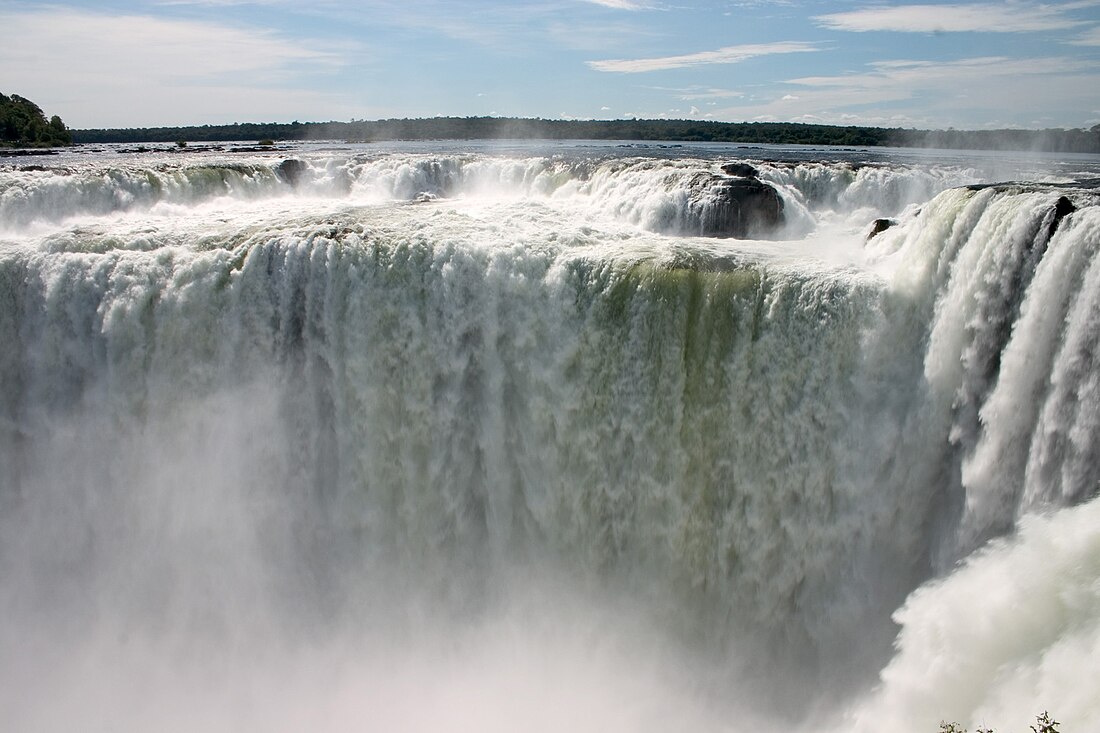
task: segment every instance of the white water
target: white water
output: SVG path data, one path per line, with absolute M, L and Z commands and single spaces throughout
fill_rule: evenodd
M 214 158 L 73 163 L 64 172 L 0 170 L 0 476 L 1 707 L 20 729 L 339 730 L 360 727 L 400 730 L 819 730 L 823 727 L 932 731 L 942 717 L 1017 729 L 1046 708 L 1074 731 L 1097 726 L 1095 685 L 1096 601 L 1097 378 L 1100 212 L 1093 194 L 1072 189 L 947 189 L 982 177 L 968 166 L 755 163 L 784 196 L 789 226 L 767 242 L 672 237 L 686 214 L 689 178 L 729 159 L 311 154 L 296 186 L 262 158 L 228 166 Z M 1047 241 L 1053 209 L 1061 195 L 1077 205 Z M 864 245 L 871 219 L 895 215 L 901 223 Z M 1009 537 L 959 571 L 953 565 L 993 536 Z

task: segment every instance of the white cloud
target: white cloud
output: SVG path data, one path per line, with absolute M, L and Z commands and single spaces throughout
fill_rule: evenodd
M 815 17 L 819 24 L 832 29 L 857 32 L 878 31 L 919 32 L 929 33 L 942 32 L 965 32 L 1015 33 L 1064 29 L 1079 26 L 1080 22 L 1064 17 L 1063 8 L 1047 5 L 1033 6 L 1014 3 L 997 4 L 947 5 L 907 5 L 872 7 L 854 11 L 829 14 Z
M 629 10 L 646 10 L 652 7 L 648 3 L 640 2 L 636 0 L 585 0 L 586 2 L 614 9 Z
M 692 54 L 645 59 L 590 61 L 586 64 L 597 71 L 627 73 L 637 73 L 690 67 L 713 64 L 728 64 L 737 63 L 761 56 L 792 53 L 811 52 L 819 50 L 815 44 L 802 42 L 778 42 L 776 43 L 733 46 Z
M 260 5 L 269 6 L 283 4 L 284 0 L 159 0 L 155 5 L 170 6 L 207 6 L 220 7 L 229 6 Z
M 672 87 L 652 86 L 646 88 L 673 94 L 682 101 L 693 101 L 717 99 L 738 98 L 745 96 L 743 92 L 718 88 L 695 85 L 686 87 Z
M 1072 44 L 1086 46 L 1100 46 L 1100 26 L 1096 26 L 1075 39 L 1068 41 Z
M 69 69 L 74 73 L 85 76 L 123 71 L 132 74 L 150 74 L 174 78 L 247 73 L 293 67 L 300 64 L 339 65 L 341 61 L 338 55 L 329 51 L 311 49 L 299 40 L 286 38 L 269 31 L 237 28 L 208 22 L 168 20 L 145 16 L 113 16 L 57 9 L 48 11 L 0 14 L 7 33 L 1 53 L 6 60 L 25 67 L 54 58 L 68 57 L 77 61 Z
M 894 88 L 914 90 L 932 86 L 940 87 L 949 85 L 954 87 L 973 82 L 987 82 L 992 85 L 1023 76 L 1057 76 L 1094 68 L 1089 62 L 1067 58 L 1015 59 L 1004 57 L 979 57 L 951 62 L 935 63 L 912 61 L 883 61 L 870 64 L 873 72 L 835 76 L 793 78 L 789 83 L 812 87 L 825 87 L 833 89 L 855 89 L 867 91 L 875 89 Z
M 739 91 L 714 88 L 705 88 L 707 89 L 689 90 L 682 91 L 679 96 L 681 100 L 690 101 L 708 99 L 714 99 L 737 98 L 744 97 L 744 93 Z
M 605 21 L 598 23 L 589 23 L 579 22 L 574 16 L 564 20 L 542 19 L 533 22 L 543 33 L 546 39 L 560 48 L 581 51 L 587 54 L 596 53 L 606 54 L 617 48 L 632 48 L 654 42 L 660 35 L 656 30 L 635 20 L 632 16 L 616 15 L 623 20 L 617 22 Z M 539 43 L 538 39 L 531 39 L 531 43 Z
M 332 72 L 344 65 L 343 54 L 265 30 L 246 29 L 206 22 L 169 20 L 133 15 L 117 16 L 52 8 L 39 12 L 0 12 L 0 26 L 5 27 L 5 42 L 0 45 L 0 88 L 19 90 L 60 113 L 71 126 L 174 124 L 182 120 L 201 122 L 282 119 L 306 108 L 325 119 L 344 107 L 333 99 L 307 88 L 294 88 L 295 78 Z
M 719 116 L 725 119 L 743 119 L 758 116 L 789 121 L 806 114 L 816 114 L 828 122 L 916 126 L 973 126 L 975 120 L 986 121 L 1005 114 L 1006 110 L 1018 110 L 1019 118 L 1002 126 L 1028 126 L 1036 109 L 1059 110 L 1063 126 L 1079 125 L 1074 118 L 1086 119 L 1089 100 L 1080 90 L 1100 88 L 1100 67 L 1094 62 L 1066 57 L 1019 59 L 1003 57 L 983 57 L 940 63 L 904 60 L 874 62 L 865 73 L 795 78 L 786 83 L 800 87 L 796 92 L 758 104 L 750 103 L 721 110 Z M 1019 99 L 1028 99 L 1028 106 L 1020 107 Z

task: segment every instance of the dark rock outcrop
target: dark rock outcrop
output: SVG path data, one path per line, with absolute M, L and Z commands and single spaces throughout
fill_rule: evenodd
M 775 188 L 754 178 L 711 176 L 704 176 L 693 184 L 696 190 L 689 203 L 689 233 L 705 236 L 743 238 L 769 238 L 783 223 L 783 200 Z
M 888 218 L 878 218 L 872 224 L 871 229 L 866 238 L 869 241 L 879 234 L 896 225 L 898 221 Z
M 1056 232 L 1063 218 L 1075 211 L 1077 207 L 1065 196 L 1061 196 L 1056 202 L 1051 214 L 1047 230 L 1047 238 L 1050 239 Z
M 754 179 L 758 177 L 758 170 L 753 166 L 746 163 L 735 162 L 724 165 L 721 168 L 722 172 L 731 176 L 743 178 L 752 178 Z
M 302 175 L 308 167 L 304 161 L 293 159 L 287 159 L 275 167 L 276 175 L 281 179 L 293 187 L 297 187 Z
M 35 156 L 56 155 L 58 151 L 50 149 L 31 149 L 9 148 L 0 147 L 0 157 Z

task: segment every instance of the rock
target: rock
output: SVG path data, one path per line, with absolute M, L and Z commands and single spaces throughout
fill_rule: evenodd
M 754 179 L 758 177 L 758 171 L 751 164 L 736 162 L 727 164 L 722 166 L 721 170 L 728 175 L 736 177 L 747 178 L 752 178 Z
M 58 155 L 58 151 L 51 149 L 40 149 L 12 148 L 0 147 L 0 157 L 33 156 Z
M 1064 217 L 1076 211 L 1076 206 L 1065 196 L 1060 196 L 1053 208 L 1048 226 L 1047 237 L 1049 240 L 1054 235 Z
M 248 146 L 241 146 L 231 147 L 228 151 L 235 153 L 269 153 L 273 151 L 284 150 L 289 149 L 285 147 L 275 147 L 255 145 L 250 145 Z
M 696 229 L 693 233 L 706 236 L 742 238 L 768 238 L 784 221 L 782 199 L 775 188 L 754 178 L 729 178 L 714 176 L 704 178 L 696 183 L 698 190 L 689 203 L 690 226 Z
M 896 225 L 898 221 L 888 218 L 878 218 L 872 224 L 871 229 L 866 238 L 869 241 L 879 234 Z
M 308 166 L 304 161 L 293 159 L 287 159 L 275 167 L 276 175 L 281 179 L 293 187 L 297 187 L 302 175 Z

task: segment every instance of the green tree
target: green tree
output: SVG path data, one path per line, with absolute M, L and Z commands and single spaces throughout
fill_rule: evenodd
M 21 96 L 0 94 L 0 146 L 28 146 L 43 147 L 72 144 L 71 134 L 59 116 L 54 115 L 48 121 L 40 108 L 33 102 Z

